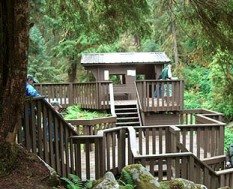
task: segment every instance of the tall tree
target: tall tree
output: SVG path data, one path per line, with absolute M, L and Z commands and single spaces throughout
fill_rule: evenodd
M 57 55 L 66 56 L 70 63 L 68 71 L 70 80 L 71 82 L 76 76 L 76 64 L 80 62 L 80 57 L 82 52 L 88 51 L 103 44 L 110 44 L 117 40 L 120 34 L 129 31 L 134 35 L 141 36 L 145 33 L 147 33 L 148 27 L 146 27 L 145 19 L 145 13 L 148 13 L 148 6 L 146 0 L 134 0 L 130 1 L 116 0 L 111 1 L 99 0 L 65 1 L 58 1 L 50 0 L 47 4 L 47 14 L 52 18 L 58 20 L 63 31 L 58 45 L 54 49 Z
M 0 63 L 1 67 L 0 72 L 0 143 L 6 142 L 13 143 L 15 142 L 17 129 L 20 125 L 20 121 L 24 99 L 25 89 L 25 85 L 27 62 L 28 34 L 28 0 L 5 0 L 0 2 L 0 29 L 1 27 L 0 34 Z

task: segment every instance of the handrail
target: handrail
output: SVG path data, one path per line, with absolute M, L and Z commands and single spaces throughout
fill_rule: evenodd
M 61 115 L 62 114 L 60 114 L 56 111 L 54 109 L 51 104 L 44 99 L 43 98 L 43 102 L 47 105 L 51 107 L 51 111 L 56 115 L 58 119 L 70 129 L 71 129 L 71 130 L 75 136 L 76 135 L 78 134 L 74 129 Z
M 111 83 L 113 82 L 109 83 L 109 87 L 110 101 L 110 107 L 112 116 L 115 116 L 116 117 L 115 109 L 114 98 L 113 87 L 113 83 Z
M 136 102 L 137 109 L 139 120 L 140 126 L 144 125 L 144 121 L 141 116 L 141 112 L 143 109 L 142 110 L 142 105 L 140 100 L 138 90 L 136 84 L 137 83 L 134 83 L 136 92 L 136 94 L 137 104 Z
M 181 79 L 168 79 L 170 80 L 162 79 L 148 79 L 144 80 L 138 80 L 136 81 L 137 83 L 145 81 L 145 82 L 150 81 L 148 82 L 155 81 L 184 81 Z
M 88 84 L 103 83 L 111 83 L 111 81 L 97 81 L 93 82 L 84 82 L 86 83 L 80 82 L 71 82 L 57 83 L 37 83 L 33 84 L 36 86 L 45 85 L 62 85 L 77 84 Z
M 132 127 L 127 127 L 127 128 L 129 132 L 130 149 L 133 155 L 134 156 L 140 155 L 139 154 L 139 148 L 137 144 L 136 137 L 136 132 L 134 128 Z
M 163 111 L 161 112 L 170 111 L 178 111 L 183 110 L 183 80 L 143 80 L 139 81 L 136 81 L 135 84 L 138 91 L 137 95 L 141 101 L 141 107 L 144 113 L 145 112 L 158 112 Z
M 112 117 L 103 117 L 99 118 L 87 119 L 68 119 L 66 120 L 67 122 L 72 124 L 73 125 L 93 125 L 101 123 L 117 122 L 116 121 L 116 117 L 114 116 L 110 116 Z
M 184 153 L 189 153 L 200 163 L 207 167 L 210 171 L 216 175 L 216 172 L 205 162 L 204 162 L 198 158 L 191 152 L 189 152 L 187 148 L 183 145 L 180 143 L 178 145 L 179 148 L 182 148 L 183 151 L 186 151 Z M 182 153 L 184 152 L 180 152 Z
M 57 171 L 57 173 L 63 176 L 66 176 L 74 170 L 72 163 L 73 162 L 69 162 L 70 156 L 70 150 L 74 150 L 69 147 L 72 146 L 68 138 L 73 135 L 77 135 L 77 133 L 72 126 L 68 124 L 58 112 L 42 97 L 38 97 L 34 98 L 26 98 L 24 106 L 24 112 L 22 115 L 22 125 L 19 129 L 17 138 L 17 142 L 25 146 L 25 148 L 32 152 L 36 154 Z
M 46 106 L 50 107 L 50 111 L 52 111 L 60 121 L 70 129 L 71 129 L 71 130 L 75 136 L 76 134 L 77 136 L 77 133 L 74 129 L 61 115 L 61 114 L 56 111 L 55 110 L 51 104 L 46 100 L 45 101 L 45 96 L 39 96 L 37 97 L 32 97 L 34 98 L 29 97 L 25 97 L 28 98 L 25 100 L 41 100 Z
M 136 93 L 137 101 L 139 105 L 140 110 L 142 110 L 142 106 L 139 96 L 138 90 L 136 85 L 136 81 L 135 83 Z
M 110 109 L 109 100 L 109 89 L 108 85 L 112 82 L 108 81 L 96 81 L 98 82 L 78 83 L 59 83 L 55 84 L 49 83 L 43 83 L 35 84 L 35 87 L 39 90 L 41 94 L 47 95 L 48 102 L 54 100 L 59 101 L 61 105 L 65 108 L 68 106 L 75 104 L 80 104 L 82 108 L 95 109 Z
M 206 122 L 207 121 L 212 122 L 218 124 L 225 124 L 221 121 L 219 121 L 213 118 L 207 117 L 211 115 L 212 116 L 216 115 L 214 114 L 196 114 L 196 119 L 197 117 L 198 121 L 205 120 L 205 124 Z
M 221 156 L 216 156 L 208 158 L 206 158 L 202 159 L 202 162 L 206 163 L 208 165 L 212 164 L 216 164 L 220 162 L 222 162 L 226 160 L 226 155 L 219 155 Z
M 219 170 L 221 171 L 216 171 L 216 174 L 219 175 L 226 174 L 233 173 L 233 168 L 229 168 L 231 169 Z

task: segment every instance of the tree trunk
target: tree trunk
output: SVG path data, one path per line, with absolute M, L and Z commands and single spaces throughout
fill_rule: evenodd
M 172 20 L 172 24 L 171 22 L 172 26 L 172 30 L 173 40 L 173 46 L 174 58 L 175 64 L 178 64 L 179 60 L 178 55 L 178 51 L 177 40 L 177 36 L 176 29 L 175 20 Z
M 140 37 L 138 35 L 134 35 L 134 45 L 136 46 L 137 50 L 140 48 Z
M 1 31 L 0 46 L 0 63 L 1 67 L 0 72 L 0 143 L 5 142 L 14 143 L 15 141 L 17 129 L 20 125 L 21 121 L 21 116 L 23 105 L 25 93 L 25 86 L 27 63 L 28 35 L 28 0 L 4 0 L 0 2 L 0 25 Z
M 170 3 L 169 8 L 170 6 L 170 11 L 169 11 L 171 22 L 171 28 L 173 43 L 173 48 L 174 58 L 175 64 L 178 64 L 179 60 L 178 56 L 178 52 L 177 37 L 176 24 L 175 20 L 176 22 L 175 17 L 173 11 L 173 2 L 174 4 L 173 0 L 171 0 Z
M 77 73 L 77 67 L 81 60 L 81 57 L 77 58 L 79 59 L 70 59 L 70 65 L 68 71 L 68 78 L 69 82 L 74 82 L 76 81 Z

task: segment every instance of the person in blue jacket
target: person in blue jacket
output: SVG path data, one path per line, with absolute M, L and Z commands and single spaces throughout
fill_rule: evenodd
M 34 88 L 33 83 L 36 83 L 35 79 L 30 75 L 27 76 L 26 91 L 26 96 L 34 97 L 41 96 L 38 91 Z

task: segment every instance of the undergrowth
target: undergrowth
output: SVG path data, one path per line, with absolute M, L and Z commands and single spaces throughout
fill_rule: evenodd
M 224 142 L 224 151 L 226 152 L 230 145 L 231 144 L 233 144 L 233 127 L 225 127 L 225 131 Z
M 67 119 L 91 119 L 105 117 L 111 116 L 105 112 L 93 111 L 89 110 L 85 110 L 81 109 L 82 108 L 78 105 L 74 105 L 69 107 L 68 107 L 65 113 L 64 114 L 64 118 Z
M 69 174 L 68 177 L 69 178 L 63 177 L 60 179 L 65 182 L 65 187 L 68 189 L 88 189 L 92 188 L 92 181 L 88 181 L 84 183 L 81 180 L 78 176 L 73 174 Z
M 10 145 L 9 143 L 3 142 L 5 143 L 0 143 L 0 177 L 3 176 L 7 175 L 12 171 L 14 170 L 17 165 L 17 160 L 19 151 L 16 145 Z

